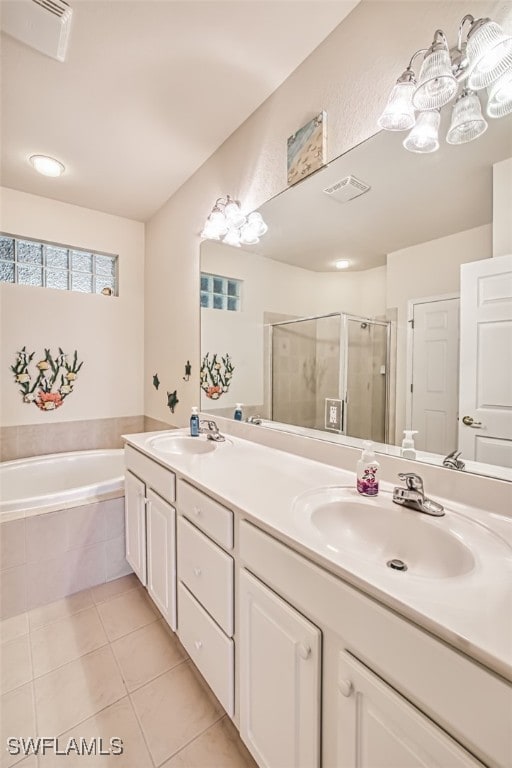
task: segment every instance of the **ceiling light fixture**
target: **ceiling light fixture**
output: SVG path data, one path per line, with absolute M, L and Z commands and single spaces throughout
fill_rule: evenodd
M 226 198 L 219 198 L 208 217 L 201 235 L 203 239 L 221 240 L 225 243 L 237 247 L 259 243 L 259 238 L 267 232 L 268 228 L 259 212 L 255 211 L 246 216 L 241 211 L 240 203 L 227 195 Z
M 419 153 L 434 152 L 439 146 L 438 134 L 440 119 L 440 110 L 456 96 L 460 83 L 465 83 L 453 107 L 451 124 L 446 139 L 449 144 L 462 144 L 477 138 L 487 130 L 487 123 L 482 114 L 480 98 L 476 91 L 487 88 L 488 99 L 486 112 L 489 117 L 496 118 L 502 117 L 512 112 L 512 37 L 504 32 L 500 26 L 489 18 L 476 19 L 468 13 L 459 23 L 457 46 L 450 49 L 443 30 L 436 30 L 432 44 L 429 49 L 421 49 L 413 55 L 406 69 L 394 85 L 385 108 L 377 122 L 381 129 L 395 131 L 412 130 L 403 143 L 406 149 Z M 417 83 L 413 65 L 414 59 L 423 52 L 424 56 Z
M 60 162 L 50 157 L 42 155 L 31 155 L 29 160 L 35 170 L 43 175 L 51 177 L 57 177 L 63 174 L 65 170 L 65 166 Z
M 345 269 L 349 267 L 350 265 L 350 261 L 348 260 L 339 260 L 335 262 L 335 268 L 339 270 Z

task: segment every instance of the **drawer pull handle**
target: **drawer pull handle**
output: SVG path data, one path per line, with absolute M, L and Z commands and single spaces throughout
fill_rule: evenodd
M 193 511 L 196 516 L 200 516 L 201 514 L 201 509 L 199 507 L 195 506 L 193 507 Z
M 194 575 L 197 577 L 201 576 L 202 571 L 201 570 L 201 569 L 197 567 L 193 569 Z
M 198 640 L 197 639 L 194 643 L 195 647 L 197 650 L 201 650 L 203 646 L 203 645 L 202 641 Z
M 305 660 L 306 660 L 310 657 L 311 653 L 311 648 L 308 646 L 302 643 L 300 643 L 298 647 L 300 657 Z
M 346 697 L 350 697 L 353 691 L 353 686 L 350 680 L 343 679 L 340 680 L 338 685 L 340 691 L 342 695 Z

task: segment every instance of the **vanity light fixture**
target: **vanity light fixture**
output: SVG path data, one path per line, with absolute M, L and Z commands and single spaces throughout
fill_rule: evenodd
M 63 174 L 65 170 L 65 167 L 62 163 L 55 159 L 44 155 L 33 155 L 29 157 L 29 162 L 31 163 L 35 170 L 43 175 L 51 177 L 57 177 Z
M 459 24 L 457 45 L 450 49 L 446 36 L 442 30 L 436 30 L 432 44 L 429 49 L 421 49 L 413 55 L 406 69 L 398 79 L 392 90 L 385 108 L 377 122 L 381 129 L 395 131 L 412 130 L 403 143 L 404 147 L 412 152 L 424 153 L 433 152 L 439 147 L 438 134 L 440 119 L 440 110 L 455 97 L 462 82 L 462 89 L 453 107 L 452 120 L 446 139 L 449 144 L 462 144 L 477 138 L 487 130 L 487 123 L 483 115 L 478 91 L 487 88 L 487 115 L 492 118 L 502 117 L 512 112 L 512 36 L 506 34 L 500 26 L 489 18 L 476 19 L 470 14 L 466 14 Z M 413 68 L 414 59 L 420 54 L 425 54 L 417 81 Z
M 226 198 L 218 198 L 206 222 L 201 235 L 203 239 L 221 240 L 225 243 L 237 247 L 259 243 L 259 238 L 267 232 L 268 228 L 259 212 L 255 211 L 246 216 L 241 211 L 240 203 L 227 195 Z

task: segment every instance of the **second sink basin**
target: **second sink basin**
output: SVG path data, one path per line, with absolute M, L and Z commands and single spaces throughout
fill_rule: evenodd
M 211 440 L 207 440 L 204 436 L 192 437 L 184 434 L 170 435 L 166 434 L 152 438 L 148 442 L 148 447 L 165 454 L 178 455 L 199 455 L 213 452 L 220 443 L 216 443 Z
M 442 518 L 435 518 L 394 504 L 389 493 L 381 492 L 377 498 L 365 497 L 348 488 L 326 488 L 304 494 L 294 502 L 294 522 L 314 536 L 331 553 L 345 553 L 376 565 L 402 571 L 404 579 L 411 575 L 437 579 L 460 576 L 474 570 L 475 560 L 472 550 L 464 541 L 464 523 L 471 524 L 456 517 L 455 526 L 449 515 Z

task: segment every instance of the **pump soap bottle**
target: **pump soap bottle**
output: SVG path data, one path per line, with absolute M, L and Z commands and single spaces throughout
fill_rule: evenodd
M 192 407 L 192 411 L 190 419 L 190 435 L 193 437 L 199 436 L 199 422 L 198 407 Z
M 403 458 L 414 459 L 416 458 L 416 453 L 414 441 L 413 436 L 418 433 L 418 431 L 412 430 L 404 430 L 404 438 L 402 442 L 401 451 L 401 455 Z
M 242 404 L 237 402 L 236 407 L 234 413 L 234 420 L 242 421 L 242 415 L 243 417 L 242 408 Z
M 357 491 L 363 495 L 368 496 L 375 496 L 378 494 L 379 484 L 378 474 L 380 467 L 374 453 L 371 441 L 363 441 L 364 448 L 362 452 L 361 457 L 357 463 Z

